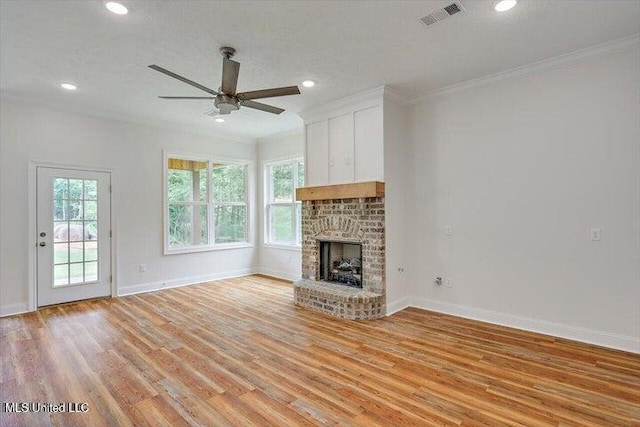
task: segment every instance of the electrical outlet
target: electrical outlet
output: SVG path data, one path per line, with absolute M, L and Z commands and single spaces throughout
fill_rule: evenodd
M 440 277 L 436 277 L 434 281 L 434 284 L 437 286 L 441 286 L 442 284 L 442 278 Z
M 146 272 L 147 271 L 147 267 L 146 264 L 140 264 L 139 267 L 139 272 L 142 273 Z
M 404 273 L 405 269 L 403 266 L 399 266 L 397 269 L 398 272 L 403 273 Z
M 600 241 L 601 239 L 601 229 L 599 228 L 591 228 L 590 233 L 591 237 L 591 241 Z
M 453 286 L 453 282 L 451 278 L 446 278 L 445 283 L 445 287 L 448 288 L 452 288 Z

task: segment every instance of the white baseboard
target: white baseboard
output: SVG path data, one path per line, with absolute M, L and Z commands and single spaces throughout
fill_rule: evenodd
M 258 267 L 255 273 L 266 275 L 285 280 L 296 281 L 301 278 L 300 274 L 291 273 L 289 272 L 285 272 L 263 267 Z
M 406 308 L 410 306 L 411 299 L 408 295 L 398 300 L 391 302 L 387 302 L 386 307 L 386 316 L 389 316 Z
M 485 322 L 568 339 L 631 352 L 640 354 L 640 337 L 635 337 L 622 335 L 564 324 L 477 308 L 424 298 L 414 297 L 409 305 L 418 308 L 457 316 Z
M 130 295 L 179 287 L 201 283 L 214 280 L 218 280 L 244 276 L 256 273 L 255 269 L 251 268 L 235 270 L 206 275 L 154 282 L 132 285 L 118 288 L 117 295 L 122 296 Z
M 4 317 L 29 312 L 29 307 L 27 302 L 22 303 L 16 303 L 12 304 L 0 305 L 0 317 Z

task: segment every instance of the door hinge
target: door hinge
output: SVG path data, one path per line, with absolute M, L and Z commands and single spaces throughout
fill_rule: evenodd
M 112 238 L 112 230 L 110 230 L 109 233 L 109 237 Z
M 111 274 L 109 278 L 109 283 L 112 283 L 113 281 L 113 277 Z
M 112 185 L 109 185 L 109 193 L 112 193 Z

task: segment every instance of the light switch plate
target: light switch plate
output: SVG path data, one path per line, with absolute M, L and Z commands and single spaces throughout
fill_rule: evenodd
M 601 239 L 601 229 L 599 228 L 591 228 L 590 233 L 591 237 L 591 241 L 600 241 Z

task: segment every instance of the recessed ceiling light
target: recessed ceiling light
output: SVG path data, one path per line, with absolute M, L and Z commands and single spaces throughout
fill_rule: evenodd
M 306 80 L 302 82 L 302 85 L 309 88 L 315 86 L 315 82 L 311 80 Z
M 495 4 L 494 9 L 499 12 L 503 12 L 509 10 L 514 7 L 517 3 L 517 0 L 502 0 Z
M 69 83 L 63 83 L 62 82 L 61 87 L 67 90 L 71 90 L 72 91 L 77 89 L 78 88 L 74 85 Z
M 217 118 L 216 116 L 214 120 L 219 123 L 221 123 L 225 122 L 225 119 L 221 117 L 218 116 Z
M 105 5 L 107 9 L 113 13 L 120 15 L 124 15 L 128 13 L 128 9 L 123 5 L 121 3 L 115 2 L 107 2 Z

